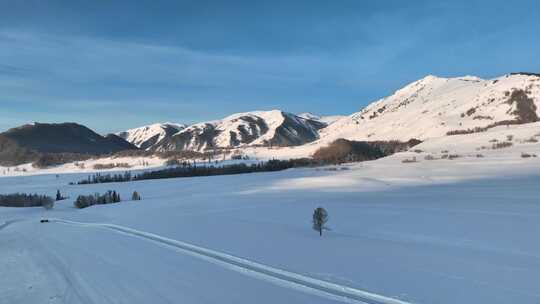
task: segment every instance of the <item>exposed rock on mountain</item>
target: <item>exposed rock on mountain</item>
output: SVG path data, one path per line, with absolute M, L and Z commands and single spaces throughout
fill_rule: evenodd
M 221 120 L 200 123 L 187 127 L 169 138 L 165 138 L 156 144 L 154 149 L 159 151 L 188 150 L 201 151 L 214 149 L 247 146 L 290 146 L 299 145 L 316 140 L 318 136 L 318 130 L 327 125 L 319 121 L 304 118 L 288 113 L 277 110 L 271 111 L 259 111 L 234 114 Z

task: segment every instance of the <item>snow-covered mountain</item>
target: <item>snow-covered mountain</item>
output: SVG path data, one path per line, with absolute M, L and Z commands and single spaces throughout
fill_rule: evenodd
M 165 139 L 170 137 L 186 127 L 187 126 L 183 124 L 171 123 L 157 123 L 150 125 L 141 127 L 128 130 L 117 134 L 120 137 L 140 148 L 146 150 L 150 150 L 157 143 Z
M 323 122 L 304 118 L 278 110 L 258 111 L 234 114 L 221 120 L 197 123 L 182 130 L 170 137 L 165 137 L 151 148 L 157 151 L 172 151 L 187 150 L 202 151 L 217 148 L 226 148 L 248 146 L 293 146 L 311 142 L 319 138 L 318 130 L 326 126 Z
M 498 125 L 527 123 L 537 121 L 540 102 L 540 76 L 534 74 L 516 73 L 489 80 L 485 80 L 470 76 L 454 78 L 444 78 L 433 76 L 428 76 L 408 85 L 389 96 L 372 103 L 362 110 L 347 117 L 342 118 L 320 131 L 321 142 L 327 142 L 340 138 L 355 140 L 407 140 L 412 138 L 423 139 L 454 134 L 462 134 L 482 131 Z
M 412 138 L 421 139 L 483 131 L 497 125 L 518 124 L 537 121 L 540 102 L 540 76 L 535 74 L 518 73 L 487 80 L 472 76 L 445 78 L 430 75 L 408 85 L 389 96 L 373 102 L 362 110 L 349 116 L 321 116 L 310 113 L 292 114 L 278 110 L 268 111 L 258 111 L 234 114 L 220 120 L 197 123 L 189 126 L 173 124 L 157 124 L 130 130 L 117 134 L 126 140 L 143 149 L 155 151 L 170 151 L 187 150 L 202 151 L 217 148 L 236 148 L 270 146 L 297 146 L 314 142 L 317 147 L 339 138 L 354 140 L 397 140 L 406 141 Z
M 166 123 L 155 124 L 125 131 L 113 136 L 104 137 L 75 124 L 36 124 L 14 129 L 2 134 L 0 145 L 0 157 L 7 163 L 18 163 L 23 160 L 33 160 L 37 156 L 29 151 L 40 153 L 66 152 L 73 153 L 100 154 L 139 148 L 150 151 L 204 151 L 234 148 L 260 156 L 288 158 L 310 155 L 317 149 L 339 138 L 364 141 L 389 140 L 407 141 L 413 138 L 423 140 L 450 135 L 483 132 L 496 126 L 531 123 L 539 120 L 540 94 L 540 74 L 515 73 L 489 80 L 485 80 L 471 76 L 448 78 L 429 76 L 414 82 L 386 97 L 372 103 L 359 112 L 343 117 L 328 117 L 305 113 L 296 115 L 278 110 L 238 113 L 219 120 L 203 122 L 187 126 L 182 124 Z M 277 150 L 272 147 L 291 147 Z

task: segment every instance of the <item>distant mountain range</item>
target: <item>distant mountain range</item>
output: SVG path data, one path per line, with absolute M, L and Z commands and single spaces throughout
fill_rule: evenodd
M 120 136 L 130 141 L 131 138 L 137 138 L 137 134 L 141 134 L 141 130 L 146 130 L 146 135 L 138 138 L 148 138 L 144 141 L 131 141 L 143 149 L 154 151 L 181 151 L 185 150 L 198 151 L 249 146 L 290 146 L 299 145 L 319 139 L 318 131 L 328 125 L 323 121 L 305 118 L 278 110 L 271 111 L 258 111 L 234 114 L 223 119 L 198 123 L 185 127 L 177 128 L 177 132 L 166 132 L 170 124 L 154 125 L 119 133 Z
M 159 123 L 128 130 L 116 134 L 143 150 L 156 151 L 186 150 L 201 151 L 218 148 L 236 148 L 246 146 L 295 146 L 314 141 L 319 138 L 319 130 L 326 127 L 331 123 L 345 116 L 319 116 L 309 113 L 304 113 L 296 115 L 278 110 L 271 111 L 257 111 L 234 114 L 223 119 L 198 123 L 188 126 L 184 124 L 164 123 Z
M 495 126 L 507 124 L 520 124 L 538 121 L 538 107 L 540 103 L 540 76 L 533 73 L 513 73 L 489 80 L 485 80 L 471 76 L 452 78 L 429 76 L 414 82 L 386 97 L 372 103 L 360 111 L 348 116 L 318 116 L 310 113 L 294 114 L 278 110 L 237 113 L 219 120 L 203 122 L 190 125 L 175 123 L 155 124 L 121 132 L 115 135 L 102 136 L 83 126 L 74 123 L 54 124 L 32 124 L 12 129 L 0 134 L 0 163 L 14 163 L 34 158 L 41 153 L 73 153 L 102 154 L 135 149 L 151 151 L 212 151 L 218 149 L 241 149 L 251 147 L 284 147 L 305 145 L 323 145 L 340 138 L 363 141 L 424 139 L 449 135 L 480 132 Z
M 171 151 L 186 150 L 201 151 L 225 148 L 233 148 L 247 146 L 296 146 L 319 139 L 319 130 L 327 126 L 325 122 L 304 118 L 278 110 L 273 111 L 263 111 L 240 113 L 232 115 L 220 120 L 197 123 L 181 130 L 171 136 L 165 137 L 149 149 L 155 151 Z

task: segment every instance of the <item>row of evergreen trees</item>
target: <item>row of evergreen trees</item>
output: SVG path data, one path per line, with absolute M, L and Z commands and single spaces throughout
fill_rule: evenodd
M 19 193 L 0 195 L 0 206 L 5 207 L 37 207 L 41 206 L 47 209 L 52 209 L 54 206 L 54 201 L 56 200 L 57 201 L 65 199 L 60 192 L 60 190 L 57 190 L 56 196 L 55 200 L 52 197 L 44 195 L 33 194 Z
M 33 194 L 19 193 L 0 195 L 0 206 L 5 207 L 36 207 L 41 206 L 48 207 L 53 205 L 54 201 L 51 197 L 44 195 Z
M 117 203 L 121 201 L 120 194 L 115 191 L 110 190 L 103 194 L 96 193 L 92 195 L 79 195 L 75 201 L 74 204 L 75 207 L 80 209 L 88 207 L 93 205 Z
M 138 180 L 158 179 L 169 178 L 226 175 L 262 172 L 278 171 L 296 167 L 310 166 L 316 164 L 313 160 L 308 159 L 274 160 L 252 164 L 247 164 L 243 163 L 217 166 L 212 165 L 200 166 L 183 163 L 182 165 L 165 169 L 152 171 L 143 172 L 133 176 L 129 171 L 122 174 L 102 174 L 98 173 L 88 176 L 88 178 L 77 182 L 78 185 L 117 182 L 124 182 Z
M 118 192 L 110 190 L 103 194 L 96 193 L 92 195 L 79 195 L 75 201 L 74 204 L 75 207 L 80 209 L 92 206 L 92 205 L 107 204 L 116 203 L 121 202 L 121 198 Z M 140 195 L 137 191 L 134 191 L 131 197 L 131 201 L 138 201 L 142 199 Z
M 20 193 L 16 193 L 12 194 L 6 194 L 4 195 L 0 194 L 0 207 L 37 207 L 41 206 L 47 209 L 53 209 L 55 200 L 52 197 L 44 195 Z M 75 207 L 80 208 L 85 208 L 93 205 L 104 204 L 117 203 L 121 201 L 120 193 L 110 190 L 103 194 L 96 193 L 92 195 L 79 195 L 74 203 Z M 134 191 L 131 198 L 134 202 L 142 199 L 140 195 L 137 191 Z M 56 201 L 67 199 L 61 194 L 60 190 L 57 190 L 56 197 Z
M 122 174 L 104 174 L 98 173 L 91 175 L 90 175 L 85 179 L 79 181 L 76 183 L 80 185 L 91 184 L 106 183 L 119 182 L 123 182 L 132 181 L 133 179 L 131 172 L 127 171 Z M 69 183 L 73 185 L 75 183 Z
M 186 166 L 176 167 L 159 170 L 143 172 L 135 176 L 134 180 L 160 179 L 167 178 L 190 177 L 205 176 L 224 175 L 243 174 L 247 173 L 279 171 L 295 167 L 305 166 L 313 163 L 308 159 L 282 160 L 274 160 L 252 164 L 243 163 L 217 166 L 212 165 L 200 166 Z

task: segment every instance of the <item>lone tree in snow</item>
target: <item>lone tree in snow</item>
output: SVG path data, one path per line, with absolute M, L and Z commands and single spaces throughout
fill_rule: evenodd
M 141 196 L 139 195 L 137 191 L 134 191 L 132 195 L 132 200 L 135 201 L 141 200 Z
M 60 190 L 57 190 L 56 197 L 56 201 L 59 201 L 64 199 L 64 198 L 61 194 Z
M 313 229 L 319 232 L 320 236 L 322 236 L 322 231 L 327 228 L 325 225 L 328 220 L 328 215 L 327 211 L 323 208 L 319 207 L 314 210 L 313 217 L 312 222 L 313 220 Z

